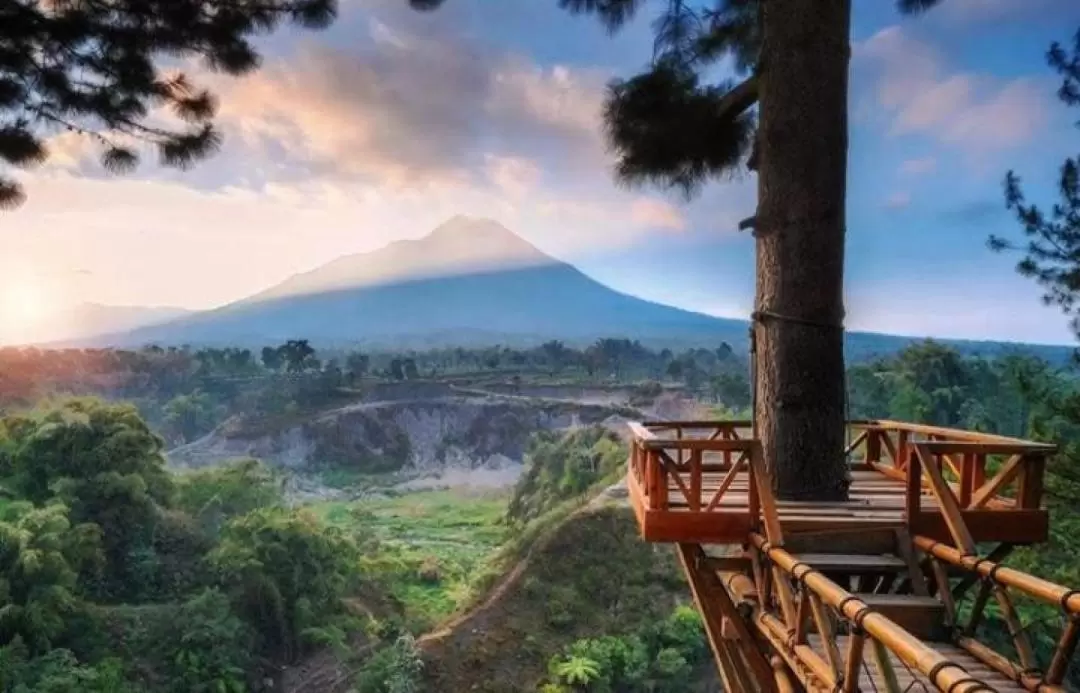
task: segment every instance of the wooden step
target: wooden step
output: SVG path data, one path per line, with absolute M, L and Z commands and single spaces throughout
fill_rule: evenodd
M 945 607 L 937 598 L 913 595 L 856 593 L 855 596 L 863 601 L 876 612 L 881 614 L 920 639 L 930 641 L 940 641 L 948 638 L 945 629 Z
M 794 554 L 795 559 L 823 572 L 868 573 L 895 573 L 904 571 L 908 568 L 904 560 L 894 555 L 842 554 L 814 553 Z
M 861 528 L 855 531 L 848 529 L 786 534 L 783 548 L 794 554 L 817 553 L 830 553 L 850 555 L 869 555 L 876 556 L 895 552 L 897 547 L 896 533 L 891 529 L 873 528 Z

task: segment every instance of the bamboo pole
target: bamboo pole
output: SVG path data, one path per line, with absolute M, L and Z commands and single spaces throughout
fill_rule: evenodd
M 779 567 L 790 574 L 819 595 L 824 602 L 841 612 L 843 617 L 861 626 L 871 638 L 880 642 L 902 661 L 928 678 L 934 674 L 931 682 L 941 690 L 962 693 L 981 684 L 977 679 L 966 672 L 963 667 L 928 646 L 888 618 L 874 611 L 864 602 L 805 564 L 801 564 L 790 554 L 783 549 L 770 547 L 768 541 L 757 532 L 750 534 L 751 541 Z
M 1054 685 L 1062 683 L 1070 661 L 1080 638 L 1080 620 L 1076 617 L 1071 617 L 1056 648 L 1045 678 L 1048 683 Z
M 958 550 L 928 537 L 916 536 L 913 540 L 919 549 L 951 564 L 968 570 L 1001 585 L 1015 588 L 1035 598 L 1061 607 L 1067 613 L 1073 615 L 1080 614 L 1080 594 L 1068 588 L 1020 571 L 1003 566 L 990 560 L 973 555 L 965 556 Z

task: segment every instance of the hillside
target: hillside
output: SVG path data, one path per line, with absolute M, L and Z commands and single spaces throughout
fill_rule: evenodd
M 677 604 L 687 602 L 689 594 L 672 549 L 640 542 L 633 514 L 620 502 L 581 511 L 551 528 L 477 608 L 419 641 L 425 660 L 424 677 L 429 691 L 481 691 L 485 693 L 512 693 L 535 690 L 548 674 L 546 663 L 574 640 L 634 634 L 668 618 Z M 711 658 L 682 689 L 688 692 L 719 690 Z

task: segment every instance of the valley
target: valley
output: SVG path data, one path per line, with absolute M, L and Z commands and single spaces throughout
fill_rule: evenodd
M 581 350 L 554 340 L 529 349 L 501 345 L 380 353 L 316 348 L 302 339 L 250 349 L 0 350 L 0 403 L 0 531 L 45 531 L 24 499 L 53 503 L 70 517 L 68 528 L 101 526 L 70 545 L 89 553 L 64 553 L 73 571 L 57 576 L 72 596 L 79 632 L 61 628 L 46 649 L 6 650 L 13 674 L 35 682 L 45 653 L 67 653 L 59 675 L 99 681 L 98 693 L 143 689 L 179 693 L 200 681 L 247 691 L 395 693 L 402 690 L 558 693 L 573 690 L 564 673 L 587 660 L 596 672 L 595 690 L 712 693 L 718 685 L 699 620 L 671 551 L 642 542 L 623 487 L 628 420 L 746 418 L 750 398 L 747 355 L 730 345 L 670 351 L 610 337 Z M 975 356 L 926 340 L 893 355 L 851 365 L 847 374 L 852 418 L 905 418 L 1009 433 L 1071 436 L 1071 424 L 1054 413 L 1076 388 L 1074 375 L 1028 352 Z M 1012 560 L 1050 574 L 1067 569 L 1076 549 L 1066 536 L 1038 553 L 1019 550 Z M 1070 471 L 1053 468 L 1048 481 L 1067 522 L 1072 522 Z M 72 440 L 88 451 L 77 472 L 58 451 Z M 165 658 L 180 636 L 194 657 L 179 663 Z

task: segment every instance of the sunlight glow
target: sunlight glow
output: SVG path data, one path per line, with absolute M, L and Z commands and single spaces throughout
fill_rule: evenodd
M 0 284 L 0 336 L 7 340 L 31 340 L 36 326 L 49 314 L 51 306 L 47 292 L 40 284 L 27 279 L 10 280 L 4 284 Z

